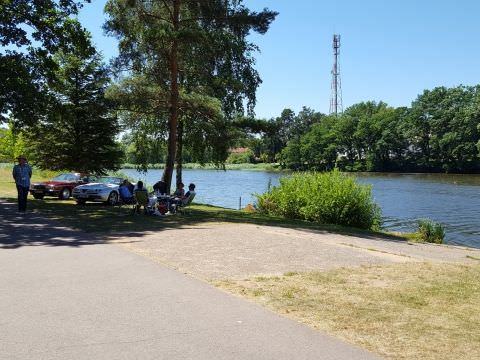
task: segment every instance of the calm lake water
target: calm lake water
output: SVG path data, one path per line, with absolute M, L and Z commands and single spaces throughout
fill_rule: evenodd
M 383 227 L 388 230 L 397 231 L 412 231 L 416 226 L 416 220 L 420 218 L 428 218 L 446 225 L 446 239 L 447 243 L 470 246 L 480 248 L 480 175 L 411 174 L 369 174 L 356 174 L 361 183 L 372 185 L 373 193 L 376 201 L 382 209 L 383 221 Z M 239 208 L 240 196 L 242 206 L 256 201 L 252 193 L 264 193 L 268 188 L 268 184 L 277 185 L 282 174 L 257 171 L 229 171 L 199 170 L 184 170 L 183 181 L 187 187 L 190 182 L 195 182 L 197 195 L 195 201 L 230 208 Z M 150 170 L 146 175 L 130 169 L 125 169 L 121 171 L 135 179 L 146 181 L 150 186 L 161 178 L 162 170 Z

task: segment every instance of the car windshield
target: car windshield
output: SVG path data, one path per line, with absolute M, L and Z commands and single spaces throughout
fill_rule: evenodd
M 62 174 L 57 176 L 52 179 L 54 181 L 72 181 L 72 182 L 81 180 L 79 175 L 71 174 Z
M 107 184 L 113 184 L 120 185 L 122 181 L 122 178 L 105 176 L 102 176 L 97 179 L 97 182 Z

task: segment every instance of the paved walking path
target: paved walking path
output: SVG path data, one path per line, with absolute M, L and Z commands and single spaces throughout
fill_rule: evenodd
M 224 293 L 203 282 L 162 266 L 142 257 L 106 243 L 100 238 L 66 228 L 33 214 L 23 218 L 14 216 L 14 206 L 0 201 L 0 359 L 187 359 L 376 359 L 374 355 L 336 339 L 326 336 L 305 326 L 279 316 L 236 297 Z

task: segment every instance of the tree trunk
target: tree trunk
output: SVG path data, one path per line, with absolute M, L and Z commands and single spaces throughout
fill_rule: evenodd
M 179 184 L 183 182 L 182 177 L 183 158 L 182 160 L 183 153 L 183 136 L 184 124 L 182 119 L 179 119 L 178 123 L 177 136 L 176 162 L 176 186 L 178 189 L 179 185 Z
M 169 121 L 169 132 L 166 162 L 162 179 L 166 184 L 166 189 L 168 194 L 170 193 L 176 150 L 178 111 L 179 95 L 178 76 L 178 39 L 180 0 L 173 0 L 173 17 L 172 19 L 174 31 L 174 35 L 170 52 L 169 66 L 170 76 L 170 98 Z

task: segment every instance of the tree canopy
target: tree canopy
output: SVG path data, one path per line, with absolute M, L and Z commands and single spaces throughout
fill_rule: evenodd
M 335 166 L 345 170 L 378 171 L 465 172 L 480 172 L 480 153 L 479 149 L 480 133 L 480 86 L 460 86 L 453 88 L 438 87 L 432 90 L 427 90 L 417 97 L 410 108 L 403 107 L 393 108 L 382 102 L 364 102 L 350 106 L 341 116 L 324 118 L 318 123 L 312 126 L 306 134 L 299 138 L 290 138 L 281 155 L 284 166 L 294 169 L 311 169 L 324 170 Z
M 82 1 L 66 0 L 55 1 L 51 0 L 40 1 L 26 0 L 1 0 L 0 5 L 0 43 L 3 49 L 0 53 L 0 122 L 14 121 L 17 128 L 27 124 L 33 124 L 43 111 L 44 97 L 46 84 L 53 74 L 56 65 L 52 58 L 53 54 L 60 49 L 68 51 L 80 43 L 86 44 L 87 38 L 84 30 L 79 23 L 70 15 L 75 15 L 82 5 Z
M 149 114 L 158 128 L 167 128 L 167 153 L 163 178 L 170 189 L 174 163 L 177 159 L 177 182 L 181 180 L 181 163 L 184 139 L 201 162 L 205 151 L 209 151 L 220 164 L 227 156 L 228 142 L 227 123 L 235 114 L 244 110 L 244 99 L 247 99 L 247 111 L 252 113 L 255 102 L 255 91 L 261 80 L 254 68 L 253 52 L 258 48 L 246 39 L 251 30 L 264 34 L 276 16 L 275 12 L 265 10 L 259 13 L 248 10 L 240 0 L 170 0 L 157 2 L 136 0 L 108 0 L 105 10 L 109 18 L 104 26 L 107 32 L 119 39 L 119 55 L 115 61 L 115 71 L 123 76 L 112 93 L 119 100 L 121 109 L 138 114 Z M 144 101 L 136 102 L 140 97 Z
M 110 82 L 109 72 L 101 60 L 101 56 L 91 47 L 77 48 L 70 52 L 59 51 L 53 58 L 58 67 L 48 88 L 48 103 L 45 107 L 46 111 L 40 122 L 32 126 L 26 133 L 31 153 L 35 154 L 33 161 L 41 168 L 59 170 L 72 170 L 99 174 L 103 174 L 110 170 L 117 170 L 123 162 L 122 153 L 115 140 L 119 130 L 117 119 L 112 116 L 112 103 L 105 98 L 105 92 Z

